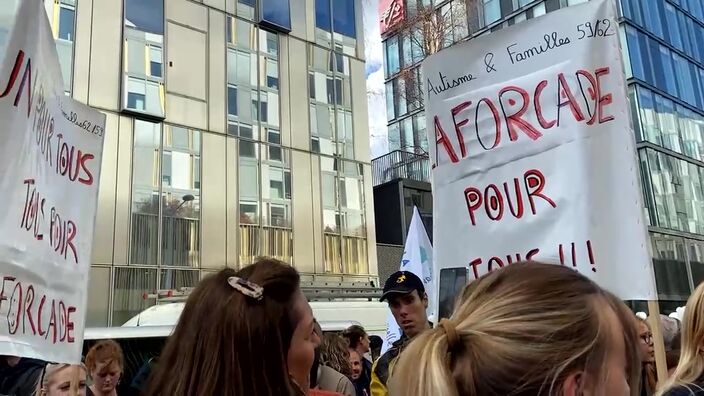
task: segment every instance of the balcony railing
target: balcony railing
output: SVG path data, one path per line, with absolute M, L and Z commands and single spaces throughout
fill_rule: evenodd
M 169 266 L 199 267 L 200 242 L 200 222 L 195 219 L 167 216 L 162 216 L 162 240 L 161 253 L 162 265 Z M 158 215 L 152 214 L 132 213 L 131 252 L 131 263 L 145 265 L 156 265 L 159 252 L 158 247 L 158 238 L 159 226 Z
M 408 179 L 424 182 L 430 182 L 430 163 L 428 155 L 414 153 L 401 150 L 397 150 L 372 160 L 373 180 L 374 186 L 380 185 L 399 178 Z

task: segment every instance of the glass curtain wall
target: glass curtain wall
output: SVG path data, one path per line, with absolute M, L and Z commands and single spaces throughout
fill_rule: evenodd
M 133 170 L 132 179 L 132 204 L 129 264 L 132 268 L 115 268 L 115 295 L 113 305 L 113 325 L 119 325 L 131 315 L 139 312 L 154 301 L 144 299 L 144 293 L 151 293 L 159 289 L 170 289 L 196 285 L 199 276 L 201 235 L 200 224 L 201 153 L 201 131 L 140 120 L 134 120 Z
M 252 23 L 228 16 L 227 41 L 227 99 L 228 134 L 239 139 L 239 223 L 240 265 L 251 264 L 258 256 L 270 256 L 292 264 L 292 227 L 290 150 L 283 148 L 280 127 L 280 106 L 279 43 L 277 34 L 257 27 Z
M 364 213 L 365 206 L 363 168 L 360 164 L 329 157 L 320 156 L 323 212 L 325 272 L 340 274 L 365 274 L 369 273 L 367 252 L 366 229 Z

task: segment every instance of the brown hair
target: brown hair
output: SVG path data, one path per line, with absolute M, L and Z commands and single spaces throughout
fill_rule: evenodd
M 301 318 L 294 317 L 292 308 L 296 293 L 300 291 L 300 278 L 296 270 L 290 266 L 274 259 L 259 259 L 256 263 L 237 271 L 227 268 L 201 281 L 189 297 L 176 327 L 163 352 L 148 391 L 148 396 L 203 396 L 294 395 L 302 393 L 293 383 L 289 377 L 287 366 L 287 356 L 296 324 Z M 228 284 L 230 277 L 238 277 L 260 286 L 263 290 L 263 298 L 248 297 Z
M 85 363 L 88 370 L 88 375 L 91 376 L 92 371 L 98 368 L 98 365 L 103 365 L 99 374 L 103 374 L 114 364 L 116 364 L 121 372 L 124 370 L 124 359 L 122 350 L 120 346 L 116 341 L 110 340 L 101 340 L 91 347 L 85 358 Z
M 605 383 L 606 371 L 603 367 L 608 351 L 612 347 L 614 334 L 608 330 L 602 311 L 611 308 L 622 325 L 628 366 L 626 372 L 632 395 L 637 395 L 640 379 L 640 362 L 635 324 L 632 314 L 622 302 L 579 273 L 567 267 L 534 263 L 517 263 L 486 275 L 466 287 L 449 321 L 416 337 L 400 356 L 390 380 L 392 394 L 422 396 L 440 395 L 449 396 L 503 395 L 522 396 L 543 396 L 559 394 L 566 379 L 577 371 L 585 371 L 589 378 L 595 378 L 596 394 L 605 394 L 599 387 Z
M 320 347 L 320 363 L 333 369 L 341 373 L 346 376 L 351 376 L 352 372 L 351 366 L 349 360 L 349 351 L 347 342 L 344 338 L 337 334 L 328 333 L 323 335 L 322 341 Z
M 646 387 L 646 394 L 653 394 L 657 386 L 657 373 L 655 363 L 651 362 L 642 362 L 642 374 L 643 380 L 642 385 Z M 638 326 L 643 325 L 647 328 L 649 332 L 653 332 L 650 323 L 645 319 L 635 316 Z M 637 330 L 639 334 L 641 332 L 639 328 Z M 639 343 L 643 342 L 643 340 L 639 339 Z M 643 359 L 643 356 L 640 358 Z
M 349 347 L 353 349 L 357 349 L 358 345 L 367 334 L 363 327 L 358 325 L 352 325 L 344 331 L 342 335 L 349 343 Z

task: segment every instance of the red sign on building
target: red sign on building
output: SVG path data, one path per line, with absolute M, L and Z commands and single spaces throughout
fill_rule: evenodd
M 379 0 L 380 30 L 382 34 L 404 19 L 405 15 L 405 9 L 403 0 Z

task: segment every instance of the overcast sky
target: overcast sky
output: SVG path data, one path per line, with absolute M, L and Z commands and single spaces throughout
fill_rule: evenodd
M 383 52 L 380 34 L 378 12 L 378 0 L 362 0 L 364 11 L 364 30 L 367 85 L 369 116 L 371 157 L 375 158 L 388 152 L 386 105 L 384 93 Z

